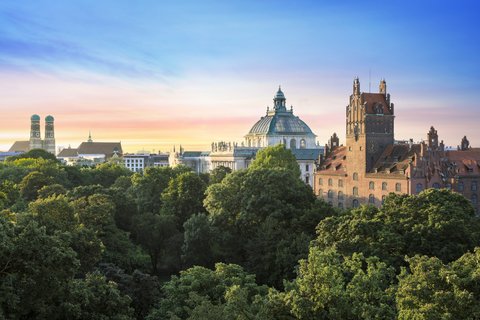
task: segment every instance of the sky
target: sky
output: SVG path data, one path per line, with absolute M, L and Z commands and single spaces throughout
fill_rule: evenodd
M 15 140 L 28 140 L 31 114 L 39 114 L 43 120 L 48 114 L 55 117 L 56 146 L 76 147 L 91 134 L 94 141 L 121 141 L 124 151 L 168 151 L 181 144 L 188 150 L 208 150 L 213 141 L 241 142 L 250 129 L 265 113 L 280 85 L 295 114 L 307 123 L 323 146 L 335 131 L 343 143 L 345 139 L 345 113 L 354 77 L 359 76 L 362 92 L 377 92 L 380 79 L 386 78 L 388 91 L 395 106 L 395 139 L 425 139 L 430 126 L 434 126 L 447 146 L 456 147 L 465 134 L 473 146 L 480 147 L 480 118 L 478 94 L 480 90 L 480 5 L 475 0 L 333 1 L 245 0 L 241 1 L 87 0 L 77 1 L 37 0 L 33 1 L 1 0 L 0 8 L 0 150 L 7 150 Z

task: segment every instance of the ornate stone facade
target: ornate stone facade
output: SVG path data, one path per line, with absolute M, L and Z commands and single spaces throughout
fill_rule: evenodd
M 326 156 L 319 165 L 315 175 L 315 190 L 316 194 L 335 206 L 343 208 L 368 204 L 380 206 L 387 195 L 392 192 L 402 194 L 416 194 L 427 188 L 448 188 L 459 192 L 472 201 L 477 213 L 479 212 L 478 191 L 480 180 L 480 149 L 470 148 L 467 138 L 463 138 L 458 150 L 446 150 L 443 141 L 439 141 L 437 130 L 431 127 L 427 135 L 427 140 L 414 145 L 413 140 L 401 142 L 394 142 L 394 107 L 386 90 L 386 80 L 381 81 L 378 93 L 360 93 L 360 83 L 358 78 L 354 80 L 353 93 L 350 97 L 350 102 L 346 109 L 346 146 L 340 146 L 335 133 L 326 147 Z

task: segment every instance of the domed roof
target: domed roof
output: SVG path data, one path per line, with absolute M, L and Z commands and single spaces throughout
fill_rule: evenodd
M 55 121 L 54 120 L 53 116 L 49 115 L 45 118 L 45 121 L 51 122 Z
M 249 134 L 283 135 L 312 134 L 313 133 L 306 123 L 296 116 L 289 112 L 284 113 L 276 113 L 272 115 L 268 115 L 263 117 L 256 123 L 254 125 L 249 132 Z
M 31 116 L 31 120 L 38 121 L 40 121 L 40 116 L 36 114 L 35 114 Z
M 258 135 L 298 135 L 313 134 L 310 128 L 298 117 L 294 115 L 292 109 L 288 110 L 286 109 L 285 96 L 280 87 L 274 97 L 274 110 L 267 110 L 267 115 L 263 117 L 256 123 L 254 125 L 249 132 L 249 134 Z

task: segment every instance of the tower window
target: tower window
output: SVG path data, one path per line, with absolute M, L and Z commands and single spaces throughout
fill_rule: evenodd
M 354 172 L 353 175 L 353 179 L 354 181 L 358 181 L 358 173 Z
M 372 181 L 370 181 L 369 184 L 369 188 L 370 190 L 374 190 L 375 188 L 375 183 Z
M 358 196 L 358 187 L 353 187 L 353 194 L 354 196 Z

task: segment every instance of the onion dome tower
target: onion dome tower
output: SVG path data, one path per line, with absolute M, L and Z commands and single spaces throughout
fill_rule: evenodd
M 49 152 L 53 154 L 55 154 L 55 145 L 54 124 L 54 118 L 50 115 L 48 115 L 45 119 L 45 132 L 44 149 Z
M 42 143 L 40 129 L 40 116 L 36 114 L 35 114 L 31 116 L 31 128 L 29 144 L 29 148 L 30 150 L 35 149 L 41 149 L 42 147 Z

